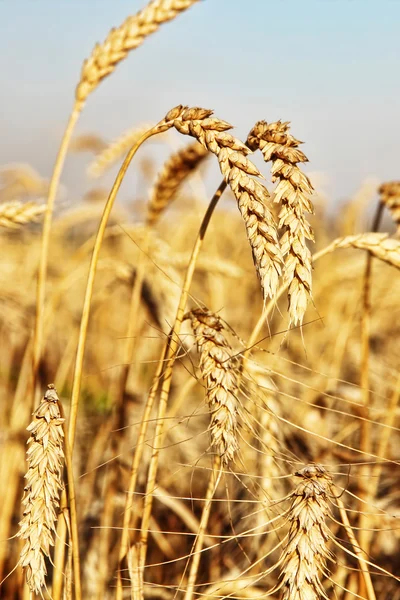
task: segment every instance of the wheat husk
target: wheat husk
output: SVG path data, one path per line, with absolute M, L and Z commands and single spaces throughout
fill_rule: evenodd
M 197 142 L 190 144 L 171 155 L 165 163 L 159 175 L 152 192 L 148 206 L 147 217 L 147 221 L 149 225 L 155 225 L 161 215 L 173 199 L 177 191 L 189 174 L 195 170 L 208 155 L 208 150 Z
M 152 128 L 153 125 L 148 123 L 144 123 L 125 132 L 115 140 L 104 147 L 102 151 L 98 153 L 94 160 L 88 165 L 88 175 L 93 178 L 97 178 L 101 176 L 126 154 L 126 153 L 142 136 L 145 132 Z
M 338 249 L 354 248 L 368 251 L 376 258 L 396 268 L 400 268 L 400 240 L 390 238 L 388 234 L 371 232 L 348 237 L 336 239 L 327 249 L 326 252 Z
M 50 548 L 54 543 L 54 537 L 60 493 L 62 488 L 62 470 L 64 461 L 63 444 L 63 424 L 64 420 L 61 416 L 59 401 L 56 389 L 50 384 L 40 405 L 33 414 L 34 418 L 27 429 L 31 434 L 28 440 L 28 448 L 27 452 L 28 470 L 25 476 L 26 481 L 24 497 L 22 503 L 24 509 L 18 536 L 26 541 L 20 555 L 20 565 L 24 568 L 27 584 L 32 591 L 39 593 L 45 585 L 45 579 L 47 572 L 45 558 L 50 556 Z
M 325 469 L 319 465 L 309 465 L 295 474 L 302 479 L 291 495 L 291 505 L 288 513 L 289 531 L 281 559 L 281 581 L 277 589 L 282 589 L 281 600 L 316 600 L 322 597 L 326 598 L 320 577 L 327 572 L 326 561 L 332 557 L 327 545 L 332 535 L 325 521 L 331 515 L 328 500 L 332 484 L 332 479 Z
M 260 172 L 247 157 L 251 149 L 227 132 L 232 126 L 228 123 L 212 116 L 213 111 L 197 107 L 191 108 L 177 107 L 165 117 L 165 121 L 172 120 L 171 114 L 176 115 L 173 125 L 179 132 L 193 137 L 218 158 L 221 173 L 234 194 L 244 221 L 253 255 L 254 264 L 261 283 L 264 299 L 275 297 L 279 278 L 282 272 L 282 257 L 279 244 L 276 224 L 268 204 L 270 200 L 268 190 L 255 177 L 260 177 Z
M 158 30 L 160 25 L 173 19 L 180 13 L 192 6 L 197 0 L 154 0 L 135 15 L 129 17 L 118 27 L 111 30 L 104 42 L 95 46 L 90 57 L 83 64 L 80 81 L 76 89 L 76 100 L 83 103 L 105 77 L 112 73 L 118 63 L 127 57 L 128 53 L 142 44 L 146 37 Z
M 380 198 L 382 203 L 388 208 L 395 223 L 397 228 L 397 233 L 400 233 L 400 181 L 393 181 L 382 184 L 379 189 Z
M 11 229 L 15 229 L 22 225 L 37 222 L 38 218 L 46 211 L 46 205 L 39 205 L 33 202 L 28 202 L 24 203 L 19 201 L 8 202 L 0 203 L 0 226 Z
M 279 203 L 280 207 L 279 217 L 280 244 L 285 266 L 285 278 L 288 285 L 289 311 L 290 323 L 296 326 L 302 323 L 307 306 L 308 296 L 311 296 L 312 284 L 312 271 L 311 254 L 307 244 L 307 240 L 314 241 L 314 235 L 311 227 L 306 218 L 306 213 L 314 213 L 314 208 L 310 199 L 313 189 L 309 179 L 303 172 L 297 164 L 307 162 L 307 158 L 302 151 L 298 149 L 300 142 L 289 133 L 289 123 L 278 121 L 271 124 L 260 120 L 250 132 L 247 141 L 248 146 L 253 150 L 260 149 L 266 162 L 272 161 L 271 173 L 274 181 L 278 181 L 274 196 L 274 202 Z
M 194 334 L 200 357 L 200 369 L 206 384 L 206 398 L 211 414 L 210 432 L 212 445 L 225 464 L 233 459 L 238 449 L 237 433 L 238 423 L 238 365 L 233 358 L 233 351 L 224 334 L 224 326 L 220 317 L 206 309 L 195 309 L 189 313 Z

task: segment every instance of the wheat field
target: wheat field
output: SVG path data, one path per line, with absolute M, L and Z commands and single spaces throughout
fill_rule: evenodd
M 98 86 L 142 43 L 185 11 L 195 19 L 197 0 L 154 0 L 107 35 L 84 61 L 64 134 L 49 180 L 25 163 L 2 165 L 0 172 L 0 409 L 2 416 L 0 436 L 0 597 L 7 599 L 98 600 L 109 599 L 212 600 L 269 598 L 287 600 L 400 599 L 400 421 L 399 417 L 400 261 L 400 180 L 364 186 L 334 215 L 307 173 L 308 159 L 290 121 L 266 121 L 253 114 L 247 137 L 239 140 L 232 125 L 209 108 L 179 104 L 155 115 L 153 123 L 129 123 L 119 138 L 107 141 L 97 132 L 78 134 L 77 123 Z M 58 201 L 65 162 L 91 152 L 87 173 L 90 190 L 73 208 L 60 208 Z M 117 202 L 120 187 L 129 169 L 138 170 L 148 190 L 130 206 Z M 135 153 L 155 139 L 170 148 L 166 163 L 139 160 Z M 212 162 L 219 169 L 220 185 L 205 201 L 206 184 Z M 119 168 L 110 189 L 102 180 L 112 166 Z

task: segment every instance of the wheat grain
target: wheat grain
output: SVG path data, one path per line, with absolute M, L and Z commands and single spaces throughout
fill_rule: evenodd
M 46 570 L 45 557 L 49 557 L 50 547 L 54 544 L 53 535 L 55 531 L 56 511 L 59 505 L 59 498 L 62 485 L 62 469 L 64 460 L 63 447 L 63 425 L 64 420 L 61 416 L 58 396 L 54 385 L 50 384 L 40 405 L 34 413 L 34 418 L 27 429 L 31 433 L 28 443 L 27 457 L 28 465 L 24 497 L 22 502 L 24 510 L 18 535 L 26 541 L 20 556 L 20 564 L 25 570 L 27 583 L 31 590 L 39 593 L 45 583 Z
M 373 256 L 394 267 L 400 268 L 400 240 L 389 238 L 387 233 L 366 233 L 353 236 L 348 236 L 344 238 L 339 238 L 332 243 L 324 252 L 324 254 L 338 249 L 353 248 L 369 251 Z
M 288 284 L 289 310 L 290 321 L 295 325 L 301 324 L 307 307 L 307 300 L 312 288 L 312 274 L 311 253 L 307 246 L 307 240 L 314 240 L 313 230 L 305 217 L 305 213 L 313 213 L 314 209 L 309 197 L 314 190 L 307 176 L 302 172 L 297 163 L 308 162 L 307 157 L 298 148 L 300 142 L 288 133 L 289 123 L 280 121 L 268 124 L 264 121 L 259 121 L 250 132 L 247 141 L 248 146 L 254 151 L 260 149 L 266 162 L 272 161 L 271 173 L 274 181 L 279 181 L 274 194 L 274 202 L 280 203 L 279 222 L 278 226 L 281 232 L 280 245 L 285 265 L 285 278 Z
M 105 77 L 112 73 L 118 63 L 125 58 L 130 51 L 141 45 L 146 37 L 156 31 L 161 24 L 169 21 L 188 8 L 198 0 L 153 0 L 144 8 L 135 15 L 129 17 L 118 27 L 111 30 L 103 43 L 95 46 L 90 57 L 83 64 L 80 81 L 76 89 L 76 98 L 78 102 L 85 102 L 90 93 L 94 90 Z
M 380 198 L 382 203 L 388 208 L 397 227 L 397 232 L 400 233 L 400 181 L 392 181 L 381 185 L 379 189 Z
M 326 598 L 321 581 L 320 576 L 326 572 L 326 560 L 333 557 L 327 547 L 327 543 L 332 536 L 325 522 L 330 513 L 328 498 L 332 483 L 331 477 L 321 465 L 310 465 L 295 474 L 302 479 L 291 495 L 291 505 L 288 512 L 289 530 L 287 541 L 281 559 L 281 581 L 277 588 L 282 590 L 282 600 L 316 600 L 322 597 Z
M 23 203 L 19 201 L 9 201 L 11 202 L 0 203 L 0 226 L 13 229 L 20 227 L 18 226 L 38 221 L 39 216 L 44 213 L 46 209 L 46 205 L 39 205 L 33 202 L 29 202 Z
M 150 129 L 153 125 L 148 123 L 144 123 L 124 133 L 110 144 L 103 149 L 88 166 L 88 175 L 93 178 L 97 178 L 104 174 L 104 172 L 113 166 L 141 137 L 144 133 Z
M 275 297 L 279 277 L 282 271 L 282 258 L 277 235 L 277 227 L 273 216 L 267 205 L 269 198 L 269 194 L 266 188 L 258 181 L 249 176 L 260 177 L 260 172 L 247 157 L 250 151 L 248 147 L 226 131 L 232 127 L 229 123 L 212 116 L 213 111 L 197 107 L 191 108 L 182 107 L 180 112 L 176 106 L 176 116 L 173 125 L 181 133 L 194 137 L 208 150 L 217 156 L 220 168 L 225 180 L 230 186 L 235 196 L 246 227 L 248 237 L 252 250 L 254 261 L 265 299 Z M 172 120 L 169 112 L 164 121 Z
M 211 413 L 210 433 L 212 444 L 225 464 L 233 459 L 238 449 L 237 435 L 238 419 L 238 366 L 233 359 L 233 351 L 224 334 L 224 327 L 221 318 L 206 309 L 195 309 L 189 313 L 193 330 L 200 355 L 200 369 L 206 384 L 206 397 Z
M 201 162 L 208 156 L 208 150 L 197 142 L 195 142 L 172 154 L 165 163 L 159 175 L 152 192 L 148 207 L 147 219 L 148 225 L 154 225 L 173 198 L 177 190 L 189 174 L 198 167 Z

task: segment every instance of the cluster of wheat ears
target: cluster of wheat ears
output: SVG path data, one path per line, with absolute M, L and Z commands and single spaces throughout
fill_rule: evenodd
M 90 95 L 127 55 L 161 26 L 195 4 L 197 0 L 154 0 L 111 32 L 83 64 L 72 110 L 49 183 L 21 166 L 2 170 L 0 194 L 1 255 L 11 257 L 0 265 L 3 292 L 1 326 L 8 345 L 2 360 L 0 408 L 5 416 L 1 469 L 4 491 L 0 505 L 0 596 L 5 598 L 100 599 L 146 598 L 281 598 L 285 600 L 312 600 L 322 598 L 400 598 L 398 558 L 400 502 L 396 484 L 399 474 L 399 446 L 398 301 L 399 290 L 395 268 L 400 268 L 400 238 L 379 231 L 385 208 L 400 227 L 400 182 L 388 182 L 378 188 L 379 202 L 372 228 L 363 233 L 355 228 L 356 213 L 365 214 L 365 193 L 346 214 L 346 226 L 325 215 L 322 200 L 314 216 L 313 187 L 302 167 L 308 160 L 286 122 L 256 121 L 244 142 L 232 135 L 232 126 L 207 108 L 176 105 L 156 123 L 136 126 L 110 144 L 93 135 L 73 137 L 76 123 Z M 141 225 L 121 224 L 114 202 L 133 157 L 149 138 L 174 130 L 193 139 L 169 157 L 152 185 Z M 88 173 L 94 179 L 123 159 L 111 190 L 92 193 L 102 206 L 52 220 L 64 162 L 69 151 L 95 153 Z M 223 179 L 198 223 L 184 205 L 170 205 L 212 154 Z M 226 188 L 240 211 L 213 212 Z M 249 157 L 259 151 L 270 169 L 271 188 Z M 174 209 L 181 215 L 182 235 L 169 236 L 168 213 Z M 31 257 L 22 261 L 19 253 L 24 240 L 31 245 Z M 24 468 L 25 427 L 32 413 Z M 314 230 L 322 237 L 317 250 L 313 254 Z M 36 287 L 36 301 L 27 301 L 32 286 Z M 349 249 L 342 258 L 334 259 L 337 249 Z M 313 270 L 321 283 L 312 291 Z M 337 239 L 328 238 L 329 229 L 339 230 Z M 304 319 L 314 309 L 317 319 Z M 47 195 L 47 203 L 31 200 Z

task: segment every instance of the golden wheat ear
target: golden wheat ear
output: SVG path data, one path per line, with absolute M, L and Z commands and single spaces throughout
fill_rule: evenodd
M 274 194 L 274 202 L 280 203 L 279 222 L 278 227 L 281 232 L 280 245 L 285 264 L 285 278 L 288 284 L 289 310 L 290 322 L 294 325 L 301 324 L 307 307 L 307 300 L 312 288 L 312 274 L 311 253 L 307 246 L 307 240 L 314 241 L 314 235 L 311 227 L 306 218 L 306 213 L 313 213 L 314 209 L 310 199 L 313 189 L 310 181 L 297 164 L 309 161 L 298 147 L 301 142 L 288 133 L 289 123 L 280 121 L 269 124 L 265 121 L 259 121 L 248 135 L 247 144 L 253 151 L 260 149 L 266 162 L 272 161 L 271 173 L 274 181 L 279 181 Z
M 26 482 L 22 504 L 24 508 L 18 536 L 26 541 L 20 556 L 20 564 L 24 569 L 28 586 L 34 592 L 39 593 L 44 586 L 47 572 L 45 558 L 50 556 L 50 548 L 54 543 L 54 533 L 60 494 L 62 487 L 62 471 L 64 462 L 63 441 L 63 424 L 64 420 L 61 415 L 58 395 L 54 385 L 50 384 L 39 406 L 33 414 L 33 420 L 27 429 L 31 434 L 27 442 L 28 446 L 27 454 L 28 470 L 25 476 Z
M 29 202 L 23 203 L 19 201 L 11 201 L 0 204 L 0 226 L 10 229 L 15 229 L 22 225 L 36 222 L 40 216 L 46 211 L 46 205 L 39 205 L 33 202 Z
M 379 189 L 380 198 L 383 205 L 389 210 L 397 228 L 397 233 L 400 233 L 400 181 L 393 181 L 382 184 Z
M 327 573 L 326 561 L 333 558 L 328 548 L 328 543 L 332 536 L 325 519 L 331 515 L 328 501 L 332 485 L 332 478 L 320 464 L 306 466 L 295 474 L 301 480 L 291 495 L 291 504 L 288 512 L 289 532 L 280 561 L 281 565 L 280 583 L 276 589 L 282 589 L 281 600 L 299 600 L 303 598 L 310 600 L 316 600 L 326 597 L 321 581 L 321 576 Z
M 200 356 L 200 369 L 206 384 L 206 400 L 209 406 L 211 415 L 210 432 L 212 445 L 225 464 L 234 458 L 238 448 L 237 433 L 238 425 L 238 366 L 233 357 L 233 351 L 224 334 L 224 326 L 220 317 L 210 311 L 203 309 L 195 309 L 188 314 L 191 321 L 193 331 Z
M 208 155 L 208 150 L 197 142 L 194 142 L 172 154 L 165 163 L 159 175 L 151 195 L 148 207 L 147 221 L 149 225 L 155 225 L 161 215 L 171 202 L 178 189 L 184 181 L 201 163 Z
M 269 201 L 269 192 L 255 177 L 261 177 L 259 170 L 247 157 L 250 152 L 249 148 L 239 140 L 226 131 L 233 127 L 228 123 L 213 116 L 213 111 L 197 107 L 184 109 L 175 119 L 174 126 L 180 133 L 194 137 L 199 142 L 210 152 L 217 156 L 221 172 L 225 180 L 229 185 L 238 203 L 239 208 L 246 227 L 247 235 L 252 251 L 254 263 L 261 283 L 264 299 L 275 298 L 283 262 L 277 232 L 277 226 L 268 205 Z

